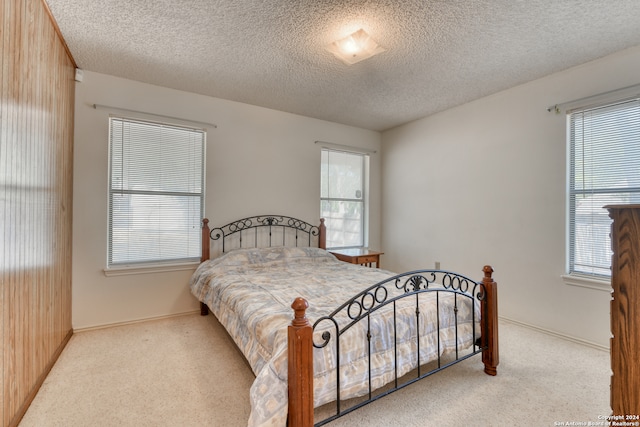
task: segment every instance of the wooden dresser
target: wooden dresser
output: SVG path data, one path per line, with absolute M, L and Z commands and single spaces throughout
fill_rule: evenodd
M 613 219 L 611 241 L 613 253 L 612 262 L 612 298 L 610 307 L 611 313 L 611 367 L 612 371 L 611 384 L 611 407 L 613 415 L 634 417 L 640 415 L 640 205 L 611 205 L 606 207 L 609 211 L 609 216 Z M 638 422 L 638 419 L 623 419 L 622 421 Z

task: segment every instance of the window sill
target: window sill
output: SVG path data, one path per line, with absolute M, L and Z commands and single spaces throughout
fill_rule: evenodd
M 575 286 L 598 290 L 608 292 L 612 292 L 611 284 L 610 280 L 597 279 L 592 277 L 574 274 L 568 274 L 561 276 L 565 284 Z
M 124 266 L 105 268 L 103 271 L 106 277 L 130 275 L 136 274 L 159 273 L 177 271 L 190 270 L 194 271 L 200 263 L 196 261 L 192 262 L 166 265 L 168 264 L 162 264 L 139 266 Z

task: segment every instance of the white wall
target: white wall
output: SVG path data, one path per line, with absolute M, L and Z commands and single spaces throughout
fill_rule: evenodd
M 602 346 L 608 346 L 610 293 L 604 291 L 566 285 L 560 277 L 565 272 L 566 216 L 566 142 L 565 115 L 546 112 L 548 106 L 589 96 L 639 83 L 640 51 L 638 47 L 528 83 L 408 124 L 383 133 L 383 248 L 385 252 L 385 266 L 398 271 L 422 267 L 431 268 L 440 260 L 442 268 L 459 271 L 479 280 L 483 264 L 491 264 L 495 270 L 494 276 L 499 286 L 499 315 Z
M 75 329 L 175 314 L 197 310 L 198 304 L 188 291 L 188 281 L 192 270 L 111 277 L 105 277 L 107 223 L 108 111 L 93 108 L 93 103 L 218 124 L 207 133 L 206 215 L 213 225 L 221 225 L 241 217 L 268 213 L 289 215 L 314 222 L 319 220 L 320 174 L 320 147 L 313 142 L 319 140 L 380 150 L 381 138 L 380 133 L 239 103 L 169 89 L 85 71 L 84 81 L 76 86 L 74 171 L 73 274 L 73 325 Z M 380 246 L 380 155 L 371 155 L 370 221 L 370 244 L 376 248 Z

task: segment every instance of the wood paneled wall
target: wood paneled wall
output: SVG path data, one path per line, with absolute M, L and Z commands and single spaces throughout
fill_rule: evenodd
M 0 397 L 2 426 L 16 426 L 71 334 L 71 249 L 74 82 L 75 64 L 43 0 L 0 0 L 0 49 L 2 53 L 0 91 L 0 217 L 2 221 L 0 228 L 0 339 L 2 343 Z

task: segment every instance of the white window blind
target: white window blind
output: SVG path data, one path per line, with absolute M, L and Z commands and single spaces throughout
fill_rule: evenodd
M 633 99 L 602 106 L 570 112 L 568 117 L 569 125 L 570 164 L 569 185 L 569 273 L 574 273 L 605 278 L 610 276 L 611 254 L 610 232 L 611 222 L 604 205 L 619 204 L 640 203 L 640 100 Z
M 110 117 L 110 157 L 108 231 L 108 266 L 148 263 L 160 263 L 195 260 L 200 258 L 201 244 L 200 222 L 203 215 L 204 197 L 204 166 L 205 134 L 204 130 L 122 118 Z
M 365 207 L 366 161 L 369 157 L 365 154 L 353 153 L 324 149 L 321 153 L 321 217 L 325 219 L 327 230 L 327 247 L 332 248 L 359 247 L 364 246 L 365 236 Z

